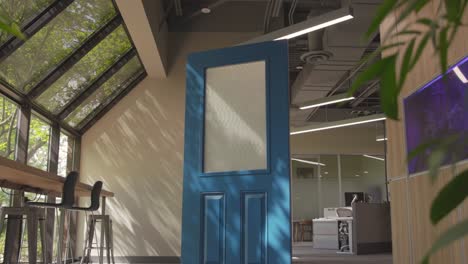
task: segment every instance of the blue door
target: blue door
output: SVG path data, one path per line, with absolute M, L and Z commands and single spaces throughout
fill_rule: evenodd
M 288 59 L 287 41 L 276 41 L 228 48 L 191 54 L 188 59 L 187 68 L 185 130 L 184 175 L 182 241 L 182 264 L 291 264 L 289 125 Z

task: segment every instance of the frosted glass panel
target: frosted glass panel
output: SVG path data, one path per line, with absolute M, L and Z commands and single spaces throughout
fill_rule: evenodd
M 267 165 L 266 130 L 266 90 L 265 61 L 254 62 L 210 68 L 206 70 L 205 121 L 204 154 L 204 172 L 217 172 L 247 170 L 266 169 Z

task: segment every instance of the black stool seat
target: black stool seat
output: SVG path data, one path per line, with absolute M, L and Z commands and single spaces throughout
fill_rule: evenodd
M 89 207 L 73 207 L 69 210 L 82 211 L 96 211 L 99 209 L 100 205 L 100 196 L 102 189 L 103 184 L 102 181 L 97 181 L 93 186 L 91 193 L 91 203 Z
M 26 202 L 26 205 L 31 207 L 52 208 L 62 208 L 67 209 L 72 208 L 75 202 L 75 188 L 78 178 L 78 172 L 73 171 L 68 174 L 66 178 L 63 186 L 61 202 L 59 203 L 34 202 Z

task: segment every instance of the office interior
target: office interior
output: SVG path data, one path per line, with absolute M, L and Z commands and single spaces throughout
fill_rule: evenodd
M 399 11 L 394 11 L 382 21 L 372 38 L 363 38 L 381 6 L 390 1 L 369 0 L 0 0 L 0 263 L 101 263 L 264 263 L 273 264 L 310 263 L 411 264 L 420 262 L 442 232 L 468 219 L 467 200 L 437 226 L 430 219 L 431 201 L 453 174 L 467 169 L 466 157 L 456 161 L 455 166 L 443 166 L 436 181 L 430 178 L 426 159 L 406 160 L 409 150 L 425 139 L 452 131 L 467 132 L 467 108 L 462 102 L 466 97 L 468 62 L 467 28 L 463 27 L 451 38 L 448 52 L 448 86 L 444 84 L 432 49 L 421 50 L 420 59 L 408 74 L 398 99 L 400 120 L 391 120 L 384 115 L 380 98 L 381 79 L 370 80 L 352 94 L 348 91 L 358 75 L 369 66 L 361 60 L 380 48 L 390 33 L 404 36 L 404 25 L 416 19 L 414 14 L 390 27 Z M 464 236 L 431 256 L 430 263 L 468 263 L 468 237 Z M 429 0 L 417 15 L 435 18 L 439 16 L 441 1 Z M 227 177 L 214 189 L 200 183 L 216 177 Z M 215 150 L 209 161 L 203 151 L 206 143 Z M 387 58 L 393 50 L 384 50 L 377 58 Z M 205 117 L 217 117 L 219 122 L 205 123 Z M 203 67 L 216 69 L 210 79 Z M 195 180 L 186 176 L 194 172 L 200 177 Z M 214 97 L 205 96 L 205 90 L 214 91 Z M 281 210 L 268 211 L 269 207 L 279 205 Z M 230 202 L 235 191 L 235 197 L 243 202 Z M 266 182 L 273 188 L 257 187 Z M 209 140 L 202 136 L 214 131 Z M 252 167 L 237 168 L 244 163 Z M 238 182 L 243 188 L 233 189 Z

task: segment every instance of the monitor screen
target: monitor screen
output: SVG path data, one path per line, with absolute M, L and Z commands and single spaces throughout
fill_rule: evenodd
M 351 203 L 354 198 L 354 197 L 356 194 L 358 198 L 356 202 L 363 202 L 364 200 L 364 193 L 362 192 L 345 192 L 345 206 L 351 206 Z
M 404 99 L 404 106 L 406 135 L 407 153 L 409 153 L 421 144 L 449 135 L 455 135 L 466 134 L 468 131 L 468 95 L 467 91 L 468 87 L 468 56 L 450 68 L 444 80 L 441 75 L 425 85 L 417 91 Z M 410 174 L 428 170 L 428 158 L 431 153 L 430 149 L 409 161 L 408 168 Z M 468 148 L 459 150 L 458 161 L 463 160 L 468 158 Z M 444 161 L 444 165 L 449 164 L 451 159 L 447 156 Z

